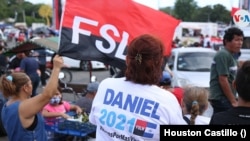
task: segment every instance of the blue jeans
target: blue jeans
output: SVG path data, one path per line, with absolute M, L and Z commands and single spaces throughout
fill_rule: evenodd
M 225 111 L 233 107 L 229 100 L 225 97 L 224 97 L 219 100 L 210 100 L 210 102 L 213 108 L 214 112 L 215 113 L 216 113 L 220 112 Z

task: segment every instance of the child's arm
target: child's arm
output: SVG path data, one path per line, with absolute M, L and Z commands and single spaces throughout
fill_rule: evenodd
M 77 114 L 81 114 L 82 112 L 82 110 L 79 106 L 71 104 L 70 106 L 70 110 L 74 110 Z
M 46 110 L 42 110 L 42 116 L 46 118 L 49 118 L 62 117 L 66 119 L 71 117 L 65 113 L 55 112 L 49 112 Z

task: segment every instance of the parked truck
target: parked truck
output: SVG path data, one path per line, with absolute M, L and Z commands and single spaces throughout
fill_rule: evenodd
M 174 38 L 174 39 L 176 38 L 180 39 L 181 42 L 186 42 L 184 41 L 191 42 L 199 42 L 200 38 L 200 35 L 212 37 L 218 37 L 219 35 L 218 36 L 219 27 L 217 23 L 205 22 L 181 22 L 177 27 L 175 31 Z

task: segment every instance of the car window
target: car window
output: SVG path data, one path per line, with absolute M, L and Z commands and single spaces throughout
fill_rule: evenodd
M 250 37 L 245 37 L 243 43 L 242 48 L 245 49 L 250 49 Z
M 216 53 L 210 52 L 193 52 L 191 53 L 180 53 L 177 59 L 177 70 L 182 71 L 202 71 L 206 72 L 210 71 L 211 66 L 213 58 L 215 54 Z
M 169 58 L 167 63 L 170 69 L 172 70 L 174 68 L 174 64 L 175 56 L 173 52 L 172 54 Z

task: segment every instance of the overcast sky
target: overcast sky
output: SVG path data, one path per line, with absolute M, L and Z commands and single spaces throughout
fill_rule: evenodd
M 207 5 L 211 5 L 220 4 L 224 5 L 228 10 L 231 10 L 231 7 L 238 7 L 239 0 L 195 0 L 197 3 L 199 7 L 203 7 Z M 156 9 L 163 7 L 172 6 L 174 6 L 175 0 L 134 0 L 136 1 L 143 4 L 153 8 Z M 33 3 L 40 3 L 51 4 L 52 6 L 52 1 L 54 0 L 27 0 L 25 1 L 29 1 Z

